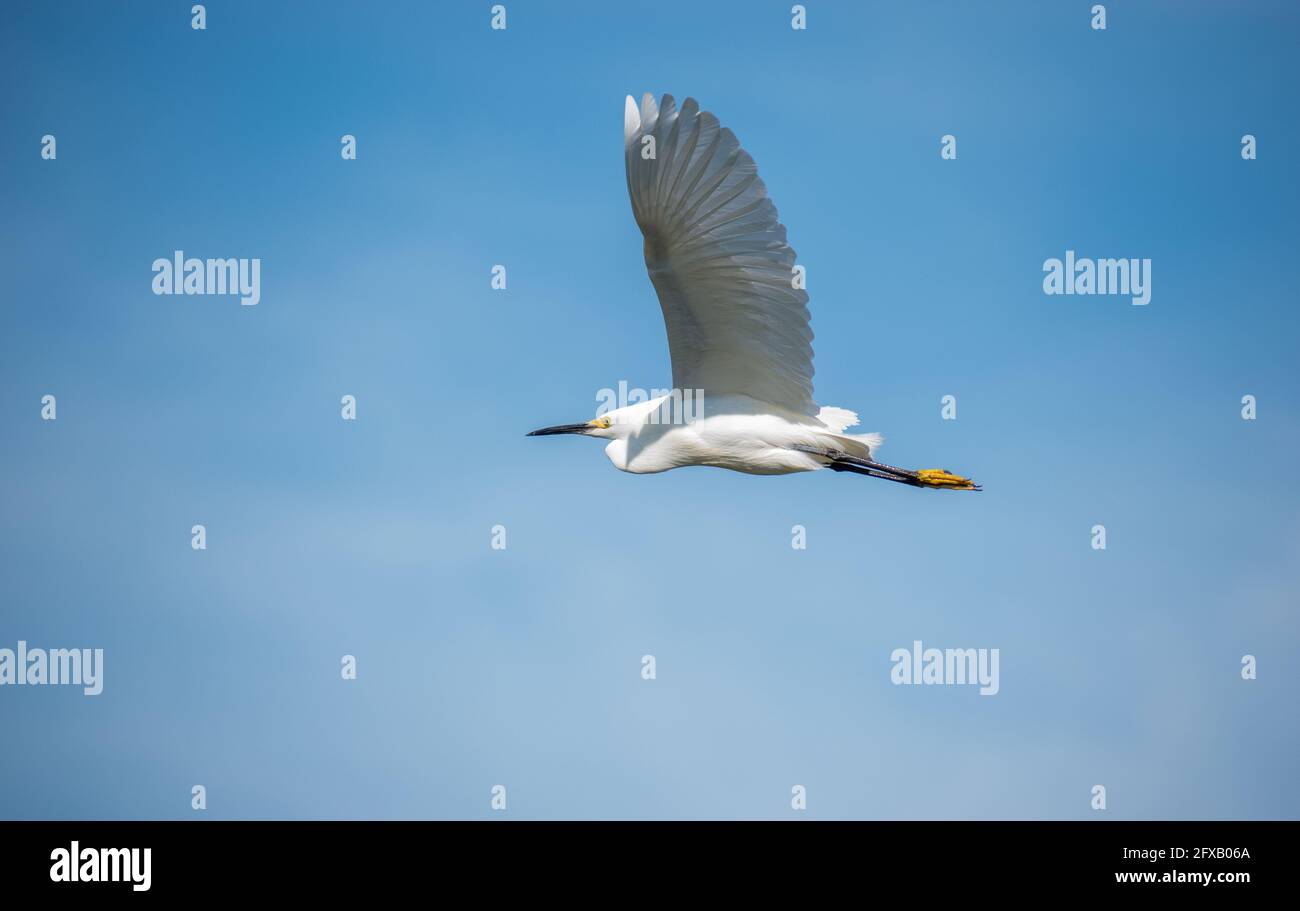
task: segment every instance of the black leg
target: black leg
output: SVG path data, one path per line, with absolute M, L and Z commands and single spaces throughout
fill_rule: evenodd
M 851 455 L 836 449 L 796 444 L 791 448 L 825 458 L 828 462 L 828 467 L 836 471 L 846 471 L 908 484 L 915 487 L 981 490 L 980 486 L 969 480 L 941 470 L 911 471 Z
M 831 470 L 839 472 L 850 472 L 916 486 L 920 486 L 919 482 L 912 479 L 882 472 L 867 468 L 845 461 L 832 460 L 828 466 Z
M 856 457 L 835 449 L 814 447 L 797 444 L 791 448 L 829 459 L 831 469 L 837 471 L 847 471 L 909 484 L 913 486 L 923 486 L 919 481 L 915 472 Z

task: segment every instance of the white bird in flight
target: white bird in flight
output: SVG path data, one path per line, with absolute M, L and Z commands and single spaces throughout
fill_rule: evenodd
M 690 465 L 714 466 L 754 474 L 783 474 L 831 468 L 928 488 L 979 490 L 971 480 L 940 469 L 906 470 L 873 460 L 881 435 L 845 433 L 859 422 L 856 413 L 837 407 L 818 407 L 812 399 L 813 355 L 807 292 L 794 280 L 795 255 L 754 163 L 733 134 L 689 97 L 678 110 L 670 94 L 658 105 L 648 92 L 639 107 L 627 97 L 624 122 L 626 175 L 633 213 L 643 234 L 645 263 L 661 304 L 669 342 L 674 393 L 604 412 L 591 421 L 541 428 L 528 435 L 576 434 L 609 440 L 604 452 L 617 469 L 633 473 L 653 473 Z M 700 407 L 684 415 L 693 398 Z

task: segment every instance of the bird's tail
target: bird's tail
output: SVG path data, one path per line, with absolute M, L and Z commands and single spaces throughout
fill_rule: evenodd
M 858 415 L 849 410 L 833 406 L 822 406 L 816 418 L 830 431 L 829 436 L 837 442 L 836 448 L 862 458 L 871 458 L 873 453 L 883 444 L 884 438 L 880 433 L 847 434 L 843 432 L 848 428 L 855 426 L 859 423 Z
M 852 455 L 862 458 L 874 459 L 876 450 L 882 445 L 884 438 L 880 433 L 850 434 L 836 433 L 826 435 L 827 440 L 832 442 L 833 447 Z
M 884 443 L 884 438 L 881 433 L 874 433 L 854 434 L 839 434 L 841 438 L 853 441 L 865 447 L 873 454 Z

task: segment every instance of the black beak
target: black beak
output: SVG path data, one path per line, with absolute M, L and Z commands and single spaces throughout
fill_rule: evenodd
M 578 424 L 572 424 L 560 425 L 538 429 L 527 434 L 527 436 L 539 436 L 565 434 L 584 434 L 593 426 L 589 423 L 580 423 Z

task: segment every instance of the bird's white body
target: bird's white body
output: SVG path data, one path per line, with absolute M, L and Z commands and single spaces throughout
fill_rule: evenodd
M 714 397 L 704 396 L 701 412 L 688 422 L 671 423 L 679 416 L 671 407 L 670 395 L 607 412 L 608 427 L 594 427 L 585 434 L 611 440 L 604 450 L 615 468 L 636 474 L 654 473 L 694 465 L 718 467 L 753 474 L 773 475 L 815 470 L 826 467 L 826 460 L 792 447 L 796 445 L 834 449 L 868 459 L 880 436 L 843 434 L 842 420 L 854 416 L 839 409 L 823 409 L 824 420 L 799 414 L 742 395 Z
M 675 400 L 703 401 L 700 412 L 689 416 L 665 406 L 671 395 L 607 412 L 588 422 L 543 428 L 530 435 L 570 433 L 607 439 L 606 453 L 615 467 L 634 474 L 654 473 L 691 465 L 712 466 L 753 474 L 775 475 L 829 468 L 893 480 L 914 486 L 977 489 L 969 480 L 940 470 L 908 471 L 873 461 L 873 452 L 882 440 L 877 434 L 847 434 L 844 430 L 857 424 L 857 415 L 841 408 L 819 407 L 813 400 L 812 334 L 802 272 L 755 165 L 731 132 L 689 97 L 679 109 L 669 94 L 659 104 L 647 93 L 639 106 L 628 97 L 624 117 L 626 178 L 633 214 L 643 236 L 645 264 L 663 313 L 669 343 Z

